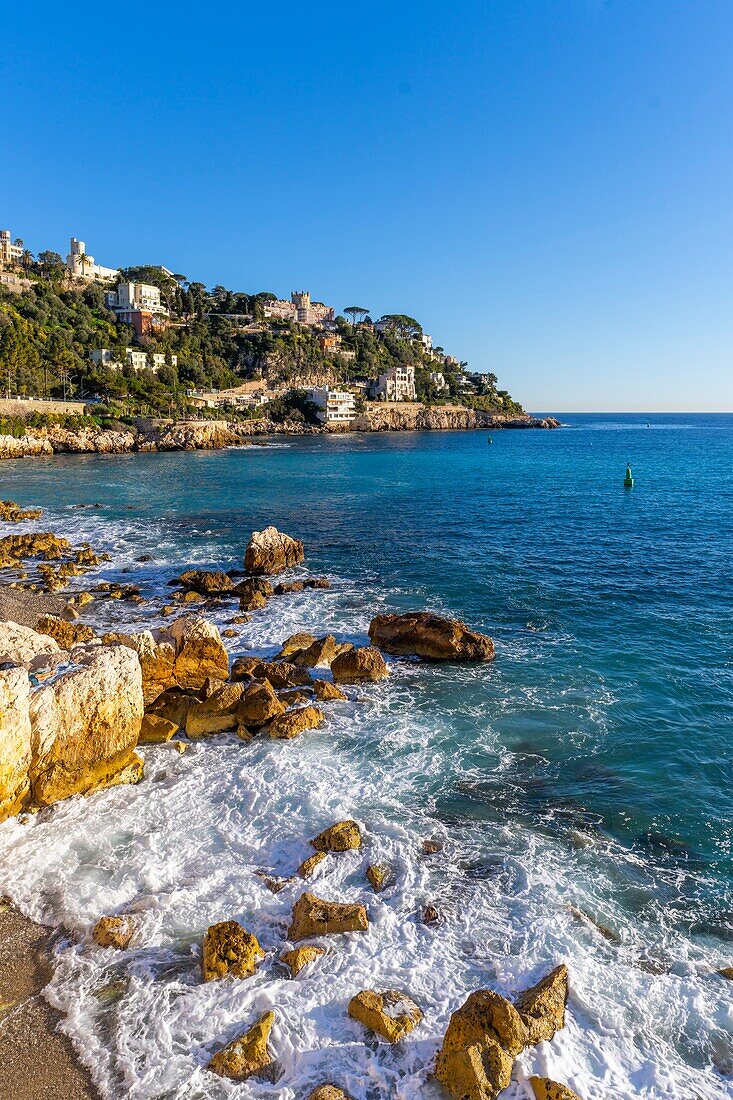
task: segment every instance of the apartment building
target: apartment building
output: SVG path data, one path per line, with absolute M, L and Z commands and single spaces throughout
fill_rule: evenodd
M 122 323 L 130 324 L 138 338 L 148 335 L 155 330 L 166 327 L 169 319 L 169 310 L 161 303 L 160 290 L 151 284 L 124 282 L 117 285 L 115 289 L 106 294 L 106 306 L 113 311 Z
M 137 372 L 147 369 L 151 370 L 155 373 L 166 364 L 166 357 L 164 353 L 147 353 L 140 349 L 128 347 L 125 350 L 125 359 L 124 363 L 114 358 L 114 354 L 111 349 L 95 349 L 90 354 L 90 358 L 95 364 L 104 366 L 114 370 L 120 370 L 125 364 Z M 173 354 L 169 357 L 172 367 L 177 367 L 177 355 Z
M 21 239 L 12 240 L 10 230 L 0 230 L 0 265 L 12 265 L 20 262 L 24 251 L 24 245 Z
M 373 399 L 387 401 L 416 401 L 415 372 L 413 366 L 401 366 L 392 368 L 380 375 L 371 385 L 370 394 Z
M 307 398 L 319 408 L 318 416 L 322 424 L 347 424 L 356 417 L 355 398 L 353 392 L 330 389 L 327 385 L 307 390 Z

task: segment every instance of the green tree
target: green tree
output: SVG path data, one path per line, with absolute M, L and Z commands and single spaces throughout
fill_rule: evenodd
M 353 306 L 345 307 L 344 312 L 351 317 L 352 325 L 356 326 L 358 320 L 363 319 L 369 312 L 368 308 L 352 305 Z

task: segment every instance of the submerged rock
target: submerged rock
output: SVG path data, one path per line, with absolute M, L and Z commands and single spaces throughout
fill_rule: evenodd
M 580 1098 L 575 1092 L 565 1085 L 555 1082 L 548 1078 L 542 1078 L 537 1076 L 533 1076 L 528 1079 L 534 1091 L 535 1100 L 580 1100 Z
M 369 627 L 369 639 L 381 649 L 396 655 L 413 655 L 429 660 L 442 660 L 484 662 L 491 661 L 495 657 L 494 642 L 487 636 L 470 630 L 461 621 L 440 616 L 427 612 L 410 612 L 403 614 L 386 614 L 375 616 Z
M 391 877 L 391 869 L 383 865 L 371 864 L 368 868 L 366 874 L 367 879 L 375 892 L 381 892 L 389 884 Z
M 291 923 L 287 937 L 293 942 L 310 937 L 359 931 L 366 931 L 368 927 L 368 919 L 365 907 L 358 903 L 340 903 L 327 901 L 307 892 L 299 897 L 293 907 Z
M 246 1032 L 212 1056 L 207 1068 L 217 1075 L 237 1081 L 242 1081 L 271 1065 L 273 1060 L 269 1053 L 267 1045 L 275 1017 L 273 1011 L 268 1011 Z
M 110 947 L 123 950 L 129 946 L 135 931 L 134 921 L 128 916 L 103 916 L 97 922 L 93 930 L 93 940 L 102 947 Z
M 273 526 L 269 526 L 263 530 L 253 532 L 245 553 L 244 568 L 250 574 L 270 575 L 279 573 L 304 561 L 304 547 L 302 541 L 293 538 L 279 531 Z
M 323 830 L 320 834 L 309 842 L 318 852 L 341 852 L 360 848 L 362 843 L 359 825 L 354 820 L 345 820 L 336 823 Z
M 210 926 L 204 938 L 202 964 L 204 982 L 227 977 L 245 978 L 253 975 L 264 954 L 256 937 L 244 929 L 236 920 L 229 920 Z
M 304 946 L 284 952 L 279 958 L 289 967 L 291 973 L 291 977 L 296 977 L 303 968 L 313 962 L 318 958 L 325 954 L 325 949 L 312 946 Z
M 397 990 L 390 990 L 380 993 L 370 990 L 365 990 L 355 995 L 349 1003 L 348 1010 L 349 1015 L 380 1035 L 390 1043 L 396 1042 L 412 1031 L 422 1021 L 423 1015 L 421 1010 L 409 996 Z
M 335 681 L 345 683 L 356 683 L 364 681 L 378 681 L 388 675 L 387 665 L 379 649 L 373 646 L 356 648 L 343 652 L 334 659 L 331 665 L 331 671 Z

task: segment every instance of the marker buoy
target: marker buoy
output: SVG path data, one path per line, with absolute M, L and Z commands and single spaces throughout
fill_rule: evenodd
M 631 466 L 628 463 L 627 466 L 624 481 L 624 487 L 629 488 L 634 488 L 634 479 Z

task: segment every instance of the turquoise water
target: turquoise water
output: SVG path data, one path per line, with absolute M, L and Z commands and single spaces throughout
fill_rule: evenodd
M 570 952 L 596 994 L 579 993 L 586 1030 L 624 1035 L 599 1070 L 598 1054 L 562 1054 L 564 1070 L 583 1096 L 682 1097 L 733 1096 L 730 987 L 710 971 L 733 962 L 733 879 L 731 866 L 733 674 L 733 416 L 567 415 L 561 431 L 479 433 L 419 433 L 286 439 L 275 446 L 182 454 L 62 458 L 1 464 L 2 496 L 47 508 L 60 527 L 111 547 L 116 569 L 126 569 L 151 593 L 185 563 L 238 566 L 250 531 L 271 523 L 305 540 L 310 572 L 330 574 L 334 587 L 253 624 L 246 643 L 265 652 L 292 628 L 324 626 L 357 639 L 376 610 L 425 607 L 454 614 L 495 637 L 497 659 L 484 668 L 427 667 L 395 662 L 389 694 L 350 717 L 340 762 L 362 793 L 364 810 L 397 827 L 390 795 L 398 789 L 407 829 L 413 820 L 461 841 L 448 886 L 470 908 L 501 896 L 507 944 L 539 966 L 521 922 L 531 919 L 546 950 Z M 556 915 L 566 905 L 576 905 L 610 931 L 600 937 L 591 926 Z M 602 995 L 633 1009 L 625 1032 Z M 432 1096 L 415 1068 L 414 1087 L 378 1095 Z M 622 487 L 627 460 L 634 467 L 635 489 Z M 543 880 L 556 916 L 541 909 Z M 633 1045 L 633 1068 L 617 1066 Z M 154 553 L 153 565 L 135 563 L 143 552 Z

